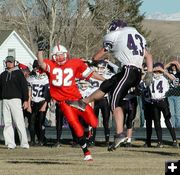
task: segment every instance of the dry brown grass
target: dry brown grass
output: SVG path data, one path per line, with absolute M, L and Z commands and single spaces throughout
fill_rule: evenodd
M 157 39 L 155 47 L 157 48 L 158 52 L 162 51 L 162 48 L 166 49 L 169 51 L 170 51 L 169 56 L 175 56 L 180 57 L 180 52 L 179 48 L 180 44 L 180 29 L 179 31 L 180 25 L 180 21 L 169 21 L 151 20 L 144 20 L 143 23 L 144 28 L 151 31 L 151 35 L 149 37 L 150 41 L 151 40 Z M 154 47 L 152 46 L 151 46 L 152 48 Z M 169 48 L 170 46 L 170 49 Z
M 167 146 L 164 148 L 142 148 L 143 142 L 141 141 L 135 141 L 135 147 L 131 148 L 119 148 L 113 152 L 107 152 L 107 149 L 104 147 L 95 147 L 91 148 L 92 154 L 95 161 L 89 162 L 85 162 L 82 160 L 83 156 L 80 148 L 72 148 L 68 145 L 64 145 L 60 148 L 42 147 L 33 147 L 28 150 L 17 148 L 14 150 L 9 150 L 4 146 L 0 144 L 0 175 L 31 175 L 35 174 L 40 175 L 97 175 L 101 174 L 104 175 L 149 175 L 153 174 L 159 175 L 164 174 L 165 168 L 165 160 L 176 160 L 180 159 L 180 154 L 179 149 L 174 148 Z

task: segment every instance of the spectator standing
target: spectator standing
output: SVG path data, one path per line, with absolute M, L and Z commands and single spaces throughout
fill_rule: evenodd
M 140 118 L 139 116 L 140 120 L 140 127 L 145 127 L 145 119 L 146 121 L 144 114 L 144 108 L 143 104 L 144 102 L 143 100 L 145 99 L 142 99 L 143 95 L 142 96 L 143 90 L 142 92 L 144 85 L 143 80 L 145 75 L 147 71 L 147 67 L 145 63 L 143 63 L 142 68 L 142 74 L 140 84 L 138 87 L 140 88 L 139 91 L 139 93 L 137 97 L 138 107 L 139 112 L 140 114 Z
M 155 128 L 157 135 L 158 140 L 157 147 L 161 148 L 162 146 L 163 148 L 162 136 L 161 119 L 161 111 L 163 114 L 163 118 L 164 116 L 165 123 L 171 135 L 173 142 L 172 146 L 173 145 L 175 147 L 179 147 L 179 145 L 177 141 L 176 136 L 175 130 L 172 126 L 171 121 L 170 123 L 171 118 L 171 114 L 170 112 L 168 100 L 166 96 L 166 93 L 169 89 L 169 83 L 168 79 L 171 79 L 172 82 L 175 78 L 171 76 L 168 72 L 164 71 L 164 67 L 162 63 L 157 63 L 155 64 L 154 65 L 154 70 L 153 68 L 154 73 L 153 78 L 153 82 L 150 86 L 151 95 L 152 107 L 152 111 L 154 118 L 154 122 Z
M 28 106 L 28 108 L 27 109 L 23 109 L 23 113 L 25 120 L 25 125 L 28 125 L 28 129 L 29 129 L 30 117 L 31 113 L 30 112 L 31 107 L 30 103 L 31 97 L 31 92 L 28 88 L 29 92 L 27 93 L 29 93 Z M 26 79 L 26 81 L 29 76 L 31 72 L 28 66 L 25 65 L 21 63 L 17 62 L 19 69 L 23 72 L 24 76 Z M 16 128 L 14 128 L 15 130 L 15 142 L 18 143 L 19 143 L 19 138 L 18 133 Z M 28 81 L 27 84 L 28 86 Z
M 152 111 L 153 109 L 152 103 L 151 100 L 151 95 L 150 88 L 145 85 L 144 81 L 141 81 L 139 85 L 140 95 L 140 96 L 142 100 L 142 107 L 144 115 L 145 120 L 146 134 L 146 140 L 144 146 L 145 147 L 151 147 L 151 141 L 152 131 L 153 117 L 153 113 L 149 111 Z
M 5 124 L 3 132 L 5 140 L 5 146 L 6 144 L 9 149 L 14 149 L 16 146 L 14 135 L 13 122 L 14 124 L 17 129 L 20 141 L 20 146 L 23 148 L 29 148 L 29 146 L 27 136 L 24 119 L 23 113 L 23 109 L 27 109 L 28 107 L 28 89 L 26 80 L 22 72 L 15 64 L 15 58 L 12 56 L 7 56 L 5 60 L 6 70 L 0 74 L 0 90 L 3 106 L 3 110 L 4 124 Z
M 173 62 L 169 62 L 166 66 L 165 64 L 165 69 L 173 76 L 176 78 L 176 86 L 175 86 L 172 84 L 171 83 L 170 89 L 167 94 L 170 107 L 170 109 L 172 117 L 172 123 L 173 127 L 178 128 L 180 128 L 180 86 L 179 82 L 180 76 L 180 65 L 178 61 L 171 61 Z

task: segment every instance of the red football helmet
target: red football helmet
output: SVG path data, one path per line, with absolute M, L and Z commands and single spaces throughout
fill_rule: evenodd
M 56 45 L 53 49 L 52 54 L 52 58 L 57 64 L 61 65 L 65 64 L 65 63 L 69 57 L 67 49 L 63 46 L 58 44 L 59 45 Z

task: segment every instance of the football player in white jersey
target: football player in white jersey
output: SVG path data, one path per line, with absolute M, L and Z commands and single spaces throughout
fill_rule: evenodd
M 152 57 L 148 50 L 146 46 L 146 40 L 136 29 L 132 27 L 128 27 L 124 21 L 120 20 L 114 20 L 110 25 L 108 29 L 108 33 L 104 37 L 103 42 L 103 46 L 93 57 L 94 61 L 102 59 L 106 53 L 111 52 L 117 60 L 121 62 L 122 67 L 122 71 L 118 73 L 111 78 L 105 81 L 101 84 L 100 88 L 87 98 L 83 100 L 87 103 L 102 98 L 106 93 L 111 92 L 112 95 L 111 106 L 116 125 L 116 130 L 114 142 L 107 150 L 111 151 L 115 150 L 120 144 L 120 143 L 124 142 L 127 138 L 123 133 L 123 125 L 124 119 L 123 112 L 122 108 L 120 104 L 123 99 L 126 95 L 128 91 L 131 87 L 136 87 L 139 83 L 141 79 L 141 74 L 142 64 L 145 57 L 146 65 L 147 63 L 148 72 L 145 77 L 145 81 L 148 86 L 152 83 L 152 72 L 153 64 Z
M 83 98 L 87 97 L 88 96 L 92 93 L 92 88 L 90 87 L 90 83 L 88 79 L 88 81 L 83 79 L 79 79 L 77 82 L 79 89 L 80 92 Z M 80 118 L 80 120 L 82 124 L 84 127 L 84 131 L 86 138 L 86 140 L 88 144 L 88 146 L 93 146 L 95 145 L 92 139 L 92 133 L 94 129 L 85 122 Z M 88 104 L 93 107 L 92 108 L 94 107 L 94 103 Z M 74 145 L 75 147 L 75 144 Z
M 80 92 L 83 98 L 87 97 L 88 96 L 92 93 L 92 89 L 91 89 L 89 81 L 85 80 L 78 80 L 77 82 L 79 89 Z
M 29 76 L 27 80 L 29 84 L 29 86 L 31 90 L 31 114 L 29 126 L 30 135 L 31 139 L 31 146 L 36 145 L 35 139 L 35 135 L 37 135 L 39 145 L 43 145 L 43 144 L 45 140 L 45 128 L 44 124 L 48 101 L 50 100 L 49 91 L 49 83 L 47 75 L 40 70 L 39 67 L 37 60 L 35 60 L 33 64 L 33 71 L 34 73 L 30 76 Z
M 99 114 L 100 110 L 102 115 L 103 121 L 104 132 L 105 138 L 105 144 L 108 145 L 109 145 L 110 130 L 109 127 L 110 111 L 109 96 L 107 93 L 103 98 L 94 101 L 94 110 L 97 117 L 99 116 Z M 100 60 L 97 64 L 96 70 L 98 74 L 102 75 L 105 79 L 107 79 L 111 78 L 114 74 L 108 70 L 110 69 L 106 68 L 108 67 L 108 62 L 104 60 Z M 103 82 L 92 78 L 90 78 L 91 85 L 92 87 L 92 91 L 91 93 L 95 91 L 99 88 L 102 83 Z M 92 142 L 95 142 L 96 133 L 96 129 L 97 128 L 93 129 L 93 133 Z
M 172 126 L 170 119 L 171 119 L 171 115 L 169 105 L 168 100 L 166 96 L 166 93 L 169 89 L 169 82 L 167 78 L 166 79 L 167 76 L 172 80 L 176 79 L 169 74 L 169 73 L 164 71 L 164 67 L 163 64 L 159 63 L 155 63 L 157 64 L 154 64 L 154 69 L 153 82 L 150 86 L 151 98 L 153 108 L 152 113 L 153 111 L 155 129 L 157 134 L 158 140 L 157 147 L 163 147 L 162 138 L 162 134 L 161 121 L 160 123 L 161 117 L 161 112 L 162 112 L 164 117 L 165 123 L 171 135 L 173 142 L 173 146 L 178 147 L 179 147 L 179 145 L 176 138 L 176 134 L 174 129 Z M 164 73 L 166 76 L 165 78 Z

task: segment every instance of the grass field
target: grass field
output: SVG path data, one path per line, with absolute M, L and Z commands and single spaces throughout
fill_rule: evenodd
M 124 148 L 122 147 L 113 152 L 108 152 L 106 147 L 98 146 L 90 148 L 94 160 L 90 162 L 84 162 L 82 153 L 80 148 L 73 148 L 69 145 L 63 145 L 59 148 L 49 147 L 51 146 L 43 147 L 32 147 L 29 149 L 22 149 L 18 147 L 14 150 L 8 150 L 4 145 L 0 144 L 0 175 L 100 175 L 98 174 L 107 175 L 165 175 L 165 160 L 180 160 L 180 149 L 174 148 L 167 145 L 163 148 L 145 148 L 142 146 L 144 142 L 142 141 L 133 141 L 134 146 L 131 148 Z

